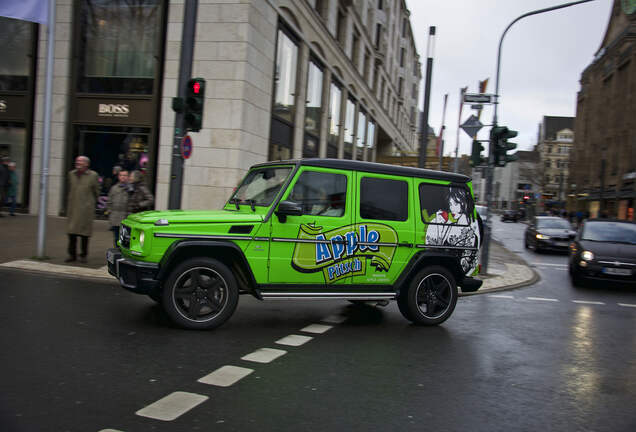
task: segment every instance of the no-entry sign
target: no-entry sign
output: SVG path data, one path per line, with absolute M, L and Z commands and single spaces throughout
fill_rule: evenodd
M 187 159 L 191 157 L 193 145 L 191 137 L 187 135 L 183 137 L 181 144 L 181 152 L 184 159 Z

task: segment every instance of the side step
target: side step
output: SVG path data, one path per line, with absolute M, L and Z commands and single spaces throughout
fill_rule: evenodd
M 332 299 L 355 300 L 393 300 L 397 297 L 395 292 L 384 292 L 386 293 L 370 292 L 365 293 L 357 292 L 292 292 L 288 291 L 278 292 L 262 292 L 261 290 L 260 294 L 263 300 L 280 299 Z

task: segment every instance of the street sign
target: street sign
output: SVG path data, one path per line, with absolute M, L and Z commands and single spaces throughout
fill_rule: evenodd
M 464 100 L 463 98 L 464 103 L 484 103 L 488 104 L 493 102 L 494 96 L 495 95 L 487 94 L 475 94 L 468 93 L 464 94 Z
M 460 127 L 472 138 L 476 136 L 478 131 L 484 126 L 475 115 L 471 115 Z
M 483 104 L 473 104 L 472 106 L 471 104 L 471 109 L 478 110 L 482 110 L 483 108 Z
M 193 145 L 191 137 L 187 135 L 182 139 L 181 146 L 181 153 L 184 159 L 189 159 L 192 153 Z

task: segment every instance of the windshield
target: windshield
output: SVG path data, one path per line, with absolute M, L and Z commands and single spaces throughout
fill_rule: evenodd
M 288 176 L 292 170 L 292 167 L 266 167 L 257 169 L 250 171 L 233 195 L 229 202 L 237 202 L 240 204 L 251 204 L 259 206 L 269 206 L 277 195 Z
M 565 220 L 557 218 L 551 219 L 537 219 L 537 229 L 571 229 L 570 223 Z
M 586 240 L 612 242 L 634 244 L 636 244 L 636 225 L 628 223 L 614 222 L 589 222 L 584 225 L 584 229 L 581 240 Z

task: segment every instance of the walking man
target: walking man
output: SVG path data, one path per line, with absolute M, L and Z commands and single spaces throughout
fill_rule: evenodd
M 100 189 L 97 173 L 89 169 L 90 163 L 90 159 L 85 156 L 78 156 L 75 160 L 75 169 L 69 172 L 68 179 L 68 188 L 69 192 L 67 205 L 68 223 L 67 232 L 69 237 L 68 250 L 69 257 L 64 262 L 71 262 L 76 261 L 77 257 L 76 246 L 77 237 L 81 237 L 81 246 L 80 261 L 85 264 L 88 250 L 88 241 L 92 233 L 93 220 L 95 216 L 95 205 Z
M 18 179 L 16 171 L 15 173 L 16 166 L 16 162 L 8 162 L 9 178 L 9 186 L 7 192 L 8 198 L 7 202 L 9 206 L 9 212 L 10 216 L 15 216 L 15 211 L 17 203 Z
M 108 194 L 107 208 L 109 211 L 109 220 L 114 237 L 114 246 L 117 247 L 117 242 L 119 235 L 119 227 L 122 220 L 126 218 L 128 205 L 128 192 L 127 188 L 128 178 L 128 171 L 121 169 L 118 173 L 118 182 L 111 187 Z
M 0 210 L 4 206 L 7 200 L 7 197 L 10 179 L 9 168 L 8 169 L 9 157 L 3 157 L 0 163 Z M 5 216 L 0 212 L 0 218 Z

